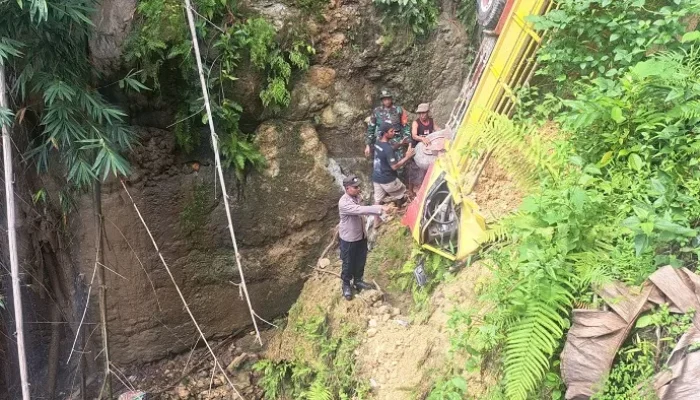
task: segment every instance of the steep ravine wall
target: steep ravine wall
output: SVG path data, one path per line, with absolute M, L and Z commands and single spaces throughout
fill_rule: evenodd
M 271 319 L 284 313 L 295 299 L 303 283 L 304 270 L 318 255 L 318 249 L 334 224 L 333 209 L 339 190 L 325 169 L 326 160 L 325 151 L 310 124 L 297 123 L 284 126 L 265 124 L 259 129 L 258 139 L 264 153 L 270 155 L 268 170 L 252 176 L 238 188 L 233 179 L 228 182 L 234 221 L 249 290 L 254 308 L 263 318 Z M 245 302 L 240 299 L 238 289 L 233 283 L 239 282 L 225 216 L 222 193 L 214 182 L 214 167 L 202 164 L 197 171 L 188 163 L 179 162 L 171 132 L 149 128 L 139 129 L 143 145 L 135 151 L 132 161 L 138 171 L 128 181 L 128 186 L 190 306 L 206 334 L 210 336 L 224 336 L 251 324 Z M 189 349 L 197 334 L 147 234 L 121 186 L 112 184 L 104 186 L 103 205 L 106 244 L 105 265 L 119 274 L 107 272 L 109 328 L 113 359 L 119 365 L 149 361 Z M 73 227 L 75 238 L 71 254 L 85 276 L 91 276 L 94 259 L 94 225 L 91 213 L 80 213 Z M 90 199 L 84 198 L 80 208 L 90 209 Z
M 445 1 L 437 30 L 426 40 L 396 37 L 388 44 L 382 38 L 382 27 L 370 0 L 332 0 L 323 13 L 323 22 L 310 21 L 318 53 L 310 70 L 295 79 L 291 105 L 281 116 L 255 119 L 257 141 L 269 164 L 264 171 L 252 172 L 244 183 L 236 183 L 232 173 L 227 180 L 235 227 L 254 308 L 264 318 L 272 319 L 285 313 L 298 297 L 310 264 L 314 263 L 337 220 L 336 203 L 341 192 L 327 165 L 338 165 L 343 174 L 356 173 L 365 177 L 371 168 L 363 156 L 365 122 L 381 88 L 392 89 L 398 102 L 411 112 L 419 102 L 432 102 L 434 115 L 440 124 L 445 123 L 469 66 L 470 40 L 454 17 L 454 3 Z M 161 105 L 125 104 L 141 142 L 130 156 L 134 171 L 126 182 L 197 319 L 209 337 L 221 337 L 250 326 L 249 314 L 233 283 L 238 281 L 224 211 L 222 193 L 215 180 L 211 153 L 203 150 L 195 155 L 184 155 L 175 147 L 172 111 Z M 106 237 L 105 264 L 117 273 L 107 271 L 108 315 L 112 359 L 115 365 L 141 364 L 192 348 L 198 337 L 143 227 L 118 182 L 109 180 L 103 187 L 103 211 Z M 72 341 L 75 321 L 79 319 L 95 260 L 93 214 L 90 196 L 86 194 L 78 200 L 77 212 L 70 219 L 70 240 L 62 245 L 68 257 L 56 256 L 72 315 L 64 316 L 74 324 L 64 332 L 64 341 Z M 95 64 L 108 72 L 117 73 L 124 39 L 130 30 L 136 0 L 104 0 L 95 16 L 98 33 L 90 44 Z M 248 110 L 260 110 L 259 99 L 246 91 L 246 82 L 255 82 L 255 76 L 240 76 L 242 87 L 237 99 Z M 250 6 L 261 11 L 273 9 L 272 18 L 300 13 L 287 3 L 254 4 Z M 35 347 L 37 361 L 45 359 L 47 330 L 31 340 L 45 345 Z M 97 297 L 93 297 L 87 320 L 89 334 L 98 320 Z M 41 223 L 23 225 L 25 238 Z M 90 336 L 96 353 L 99 349 L 99 334 Z M 41 300 L 29 299 L 30 305 Z M 61 351 L 62 366 L 66 355 Z

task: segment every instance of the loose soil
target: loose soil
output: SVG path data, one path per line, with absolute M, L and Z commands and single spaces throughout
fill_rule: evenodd
M 473 192 L 470 196 L 480 207 L 480 211 L 486 220 L 487 223 L 491 223 L 516 210 L 519 206 L 524 196 L 524 193 L 519 185 L 501 168 L 497 164 L 493 159 L 486 166 Z

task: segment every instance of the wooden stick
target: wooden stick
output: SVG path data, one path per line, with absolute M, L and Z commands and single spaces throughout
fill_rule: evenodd
M 334 245 L 336 241 L 339 236 L 339 225 L 335 225 L 337 226 L 333 229 L 333 234 L 331 239 L 329 243 L 323 251 L 319 258 L 319 260 L 326 257 L 327 254 Z
M 8 232 L 8 249 L 10 257 L 13 300 L 13 305 L 15 317 L 15 327 L 17 339 L 18 359 L 23 400 L 30 400 L 30 395 L 25 347 L 23 323 L 23 313 L 20 286 L 18 256 L 15 227 L 16 223 L 14 199 L 12 152 L 10 134 L 10 128 L 7 124 L 2 124 L 2 138 L 6 204 Z M 4 66 L 0 62 L 0 108 L 8 108 L 8 102 L 6 96 L 6 87 Z
M 86 315 L 89 303 L 92 287 L 95 279 L 97 268 L 97 263 L 95 263 L 90 283 L 88 286 L 88 290 L 86 298 L 85 306 L 76 333 L 68 359 L 66 364 L 69 364 L 73 353 L 74 353 L 76 344 L 80 334 L 82 325 L 83 325 Z
M 106 392 L 107 399 L 111 400 L 113 395 L 112 388 L 112 381 L 110 359 L 108 329 L 107 330 L 106 290 L 103 243 L 103 226 L 101 200 L 101 182 L 98 180 L 94 182 L 94 199 L 96 236 L 95 240 L 96 252 L 97 275 L 98 287 L 98 301 L 103 349 L 105 359 L 104 382 L 103 387 Z
M 338 273 L 333 271 L 327 270 L 312 266 L 311 268 L 319 272 L 330 274 L 339 278 L 340 279 L 341 279 L 341 275 Z

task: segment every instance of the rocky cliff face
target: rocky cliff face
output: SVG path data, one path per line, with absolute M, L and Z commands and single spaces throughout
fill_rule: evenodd
M 427 39 L 419 41 L 399 35 L 389 41 L 384 35 L 370 0 L 332 0 L 324 11 L 322 22 L 310 22 L 318 50 L 314 65 L 295 82 L 291 106 L 280 116 L 266 120 L 256 119 L 256 139 L 269 164 L 265 170 L 251 173 L 244 183 L 237 184 L 231 174 L 228 184 L 235 228 L 241 249 L 244 268 L 254 308 L 266 320 L 284 314 L 299 294 L 310 264 L 314 263 L 337 221 L 336 201 L 339 197 L 338 174 L 368 174 L 370 165 L 363 158 L 365 120 L 378 101 L 376 94 L 385 87 L 395 92 L 397 102 L 411 112 L 418 103 L 431 101 L 437 122 L 444 125 L 466 74 L 469 43 L 462 26 L 453 19 L 452 3 L 446 1 L 438 29 Z M 175 147 L 174 134 L 165 128 L 173 122 L 168 112 L 132 107 L 132 119 L 142 141 L 130 157 L 135 171 L 126 182 L 194 314 L 208 336 L 225 336 L 250 326 L 249 314 L 235 284 L 239 281 L 226 224 L 221 190 L 216 183 L 211 154 L 183 155 Z M 116 365 L 147 362 L 190 348 L 197 340 L 196 333 L 142 225 L 118 182 L 108 182 L 103 188 L 103 210 L 106 234 L 105 265 L 114 272 L 107 271 L 108 315 L 112 358 Z M 93 214 L 89 196 L 83 197 L 72 220 L 73 237 L 66 247 L 73 273 L 64 275 L 66 297 L 75 299 L 69 308 L 79 317 L 95 262 Z M 135 0 L 104 0 L 94 18 L 99 31 L 90 44 L 95 64 L 108 73 L 119 69 L 119 59 L 133 16 Z M 257 77 L 243 75 L 237 96 L 252 119 L 260 108 L 259 98 L 249 95 Z M 259 2 L 250 6 L 273 18 L 300 14 L 291 4 Z M 96 305 L 92 306 L 89 322 L 97 321 Z
M 285 115 L 285 119 L 314 121 L 321 139 L 328 149 L 329 156 L 337 161 L 344 173 L 352 172 L 362 176 L 370 171 L 363 157 L 366 120 L 372 108 L 379 104 L 378 93 L 382 88 L 390 89 L 395 95 L 395 102 L 405 108 L 411 115 L 419 103 L 428 102 L 432 104 L 432 113 L 439 124 L 444 126 L 470 66 L 468 61 L 473 51 L 474 38 L 467 37 L 463 26 L 455 19 L 454 2 L 445 0 L 438 27 L 430 37 L 418 40 L 409 33 L 386 35 L 370 0 L 350 1 L 332 1 L 324 15 L 324 23 L 312 24 L 312 30 L 316 30 L 320 49 L 316 64 L 298 81 L 292 94 L 292 103 Z
M 232 178 L 228 183 L 231 205 L 249 291 L 255 309 L 263 318 L 271 319 L 284 313 L 295 299 L 303 283 L 305 270 L 313 263 L 334 222 L 333 208 L 340 191 L 326 170 L 326 152 L 312 125 L 305 123 L 265 123 L 259 128 L 257 138 L 261 149 L 268 159 L 268 168 L 237 187 Z M 182 159 L 175 148 L 173 135 L 169 131 L 148 128 L 139 130 L 142 146 L 135 150 L 132 161 L 137 171 L 128 181 L 129 188 L 194 314 L 208 336 L 225 336 L 251 324 L 246 305 L 234 283 L 240 282 L 228 231 L 221 190 L 214 181 L 214 166 L 203 163 L 197 168 Z M 158 359 L 172 352 L 180 352 L 192 346 L 197 334 L 145 230 L 121 186 L 115 183 L 103 188 L 103 213 L 105 220 L 105 263 L 112 272 L 107 271 L 108 311 L 111 346 L 114 360 L 121 365 Z M 73 228 L 76 235 L 72 249 L 74 259 L 84 276 L 91 277 L 94 264 L 94 230 L 93 217 L 90 212 L 80 212 Z M 80 209 L 91 210 L 90 200 L 85 198 Z

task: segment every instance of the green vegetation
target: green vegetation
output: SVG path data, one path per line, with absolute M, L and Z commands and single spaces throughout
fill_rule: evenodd
M 578 83 L 575 78 L 583 78 L 589 80 L 597 77 L 620 78 L 633 66 L 646 58 L 649 54 L 660 50 L 671 51 L 681 48 L 676 38 L 684 33 L 687 21 L 683 19 L 697 11 L 697 2 L 693 0 L 661 1 L 631 0 L 612 1 L 608 0 L 590 0 L 576 1 L 566 0 L 560 2 L 560 9 L 552 10 L 544 17 L 532 17 L 539 29 L 551 30 L 552 34 L 549 42 L 539 50 L 537 58 L 541 65 L 536 74 L 553 79 L 553 84 L 569 86 L 564 90 L 556 89 L 561 92 L 571 92 Z
M 421 38 L 429 35 L 436 29 L 441 10 L 439 1 L 434 0 L 372 0 L 381 15 L 381 21 L 385 31 L 383 45 L 387 45 L 399 36 L 401 36 L 400 42 L 411 46 L 415 37 Z M 456 17 L 465 27 L 468 37 L 472 39 L 471 44 L 478 46 L 478 31 L 479 25 L 476 21 L 476 2 L 472 0 L 460 0 L 457 4 Z M 316 0 L 304 0 L 304 2 L 314 1 Z
M 417 320 L 420 321 L 427 319 L 431 313 L 429 301 L 430 296 L 438 285 L 452 277 L 453 275 L 449 270 L 450 264 L 449 260 L 436 254 L 422 251 L 415 248 L 410 257 L 403 262 L 400 269 L 391 270 L 389 274 L 393 287 L 403 292 L 409 291 L 412 296 L 414 304 L 413 311 Z M 424 271 L 428 279 L 423 287 L 419 286 L 414 274 L 414 270 L 420 262 L 423 266 Z
M 440 10 L 438 4 L 435 0 L 372 0 L 382 14 L 382 24 L 389 29 L 395 29 L 401 27 L 410 27 L 411 31 L 417 36 L 425 36 L 431 32 L 437 26 Z
M 413 242 L 408 231 L 395 221 L 392 221 L 383 226 L 382 230 L 368 255 L 366 274 L 372 276 L 378 276 L 388 271 L 395 269 L 406 261 L 414 256 L 416 251 L 413 247 Z
M 677 315 L 669 312 L 668 306 L 662 305 L 652 312 L 639 318 L 636 325 L 638 331 L 629 345 L 621 349 L 618 353 L 618 359 L 601 389 L 592 399 L 599 400 L 633 399 L 646 400 L 654 400 L 659 399 L 653 389 L 653 376 L 661 370 L 666 359 L 662 359 L 676 344 L 681 335 L 692 325 L 693 313 Z
M 425 400 L 463 400 L 467 394 L 467 389 L 468 389 L 466 380 L 460 376 L 456 376 L 451 379 L 438 382 Z
M 308 361 L 308 357 L 298 354 L 295 360 L 276 362 L 269 360 L 262 360 L 255 365 L 253 369 L 263 374 L 259 384 L 265 392 L 266 398 L 272 400 L 287 398 L 292 399 L 323 400 L 359 400 L 366 399 L 369 392 L 369 384 L 362 382 L 355 376 L 355 358 L 353 353 L 358 344 L 356 337 L 358 329 L 347 324 L 340 332 L 331 333 L 322 309 L 320 315 L 299 321 L 295 328 L 303 337 L 313 344 L 314 352 L 313 361 Z
M 389 275 L 389 289 L 399 292 L 410 292 L 413 300 L 413 307 L 412 311 L 416 320 L 420 322 L 430 316 L 431 311 L 429 302 L 430 296 L 439 284 L 451 278 L 453 274 L 450 270 L 451 265 L 450 261 L 433 253 L 421 251 L 410 236 L 410 232 L 396 221 L 392 221 L 384 226 L 376 244 L 368 256 L 367 267 L 367 276 L 374 276 Z M 415 279 L 414 270 L 421 262 L 428 280 L 425 286 L 420 287 Z
M 106 178 L 109 174 L 124 175 L 128 173 L 128 163 L 121 153 L 129 148 L 134 138 L 124 122 L 125 114 L 118 108 L 106 101 L 93 84 L 94 72 L 87 53 L 88 41 L 92 27 L 89 17 L 94 2 L 79 0 L 56 1 L 35 0 L 23 2 L 12 1 L 0 3 L 0 63 L 5 64 L 15 112 L 0 109 L 0 122 L 7 124 L 15 123 L 26 129 L 30 144 L 26 157 L 35 161 L 39 172 L 48 172 L 50 159 L 55 155 L 64 167 L 66 181 L 80 187 L 87 187 L 97 180 Z M 143 88 L 129 76 L 119 82 L 122 88 L 139 90 Z
M 290 86 L 293 72 L 306 70 L 310 64 L 310 58 L 315 52 L 300 24 L 288 23 L 280 32 L 264 18 L 246 15 L 231 1 L 195 0 L 195 7 L 199 16 L 196 24 L 215 123 L 221 142 L 221 151 L 227 167 L 234 167 L 238 178 L 242 179 L 248 167 L 261 167 L 265 160 L 251 142 L 252 137 L 238 129 L 243 108 L 231 99 L 240 66 L 250 64 L 264 79 L 259 95 L 261 102 L 268 112 L 275 113 L 288 106 L 291 99 Z M 207 124 L 206 114 L 203 108 L 196 65 L 191 49 L 191 40 L 182 2 L 175 0 L 148 0 L 140 2 L 137 9 L 139 25 L 129 40 L 125 59 L 136 69 L 141 80 L 160 89 L 162 80 L 176 68 L 180 76 L 172 85 L 177 86 L 176 96 L 180 96 L 175 133 L 178 145 L 187 153 L 199 144 L 200 129 L 194 127 L 190 119 L 197 117 L 201 124 Z
M 67 216 L 73 201 L 72 194 L 78 190 L 93 189 L 94 196 L 92 201 L 95 214 L 95 230 L 100 238 L 103 232 L 101 208 L 101 182 L 111 175 L 118 176 L 128 175 L 129 165 L 122 152 L 129 150 L 135 138 L 125 122 L 126 114 L 106 100 L 96 86 L 97 74 L 90 60 L 88 43 L 93 26 L 90 20 L 95 2 L 87 0 L 29 0 L 0 2 L 0 61 L 11 89 L 8 93 L 13 110 L 0 109 L 0 123 L 13 126 L 12 135 L 23 135 L 14 143 L 27 144 L 22 162 L 35 162 L 38 172 L 58 179 L 57 202 L 46 189 L 36 200 L 52 199 L 52 203 L 43 208 L 40 219 L 49 226 L 53 223 L 52 213 L 62 212 L 62 227 L 67 227 Z M 99 304 L 102 345 L 100 363 L 104 359 L 104 390 L 108 398 L 112 396 L 107 324 L 104 268 L 99 267 L 96 284 L 100 287 L 98 299 Z M 56 274 L 40 284 L 52 299 L 61 296 L 53 290 L 63 284 L 55 276 L 71 277 L 71 269 Z M 142 90 L 146 87 L 128 75 L 116 83 L 123 90 Z M 95 241 L 96 265 L 104 266 L 101 238 Z M 56 387 L 55 374 L 47 379 L 45 397 L 52 397 Z M 70 314 L 69 310 L 59 310 L 61 316 Z
M 477 18 L 477 6 L 476 1 L 470 0 L 460 0 L 457 7 L 457 19 L 461 22 L 465 29 L 469 41 L 468 43 L 470 52 L 467 59 L 465 61 L 465 65 L 471 65 L 480 44 L 480 37 L 479 33 L 480 25 Z
M 558 359 L 574 306 L 598 307 L 594 289 L 615 279 L 637 286 L 662 265 L 696 269 L 700 252 L 695 240 L 700 213 L 700 172 L 698 166 L 700 107 L 700 46 L 696 45 L 700 32 L 685 33 L 684 17 L 700 10 L 700 2 L 692 0 L 656 1 L 563 0 L 557 10 L 535 19 L 538 29 L 549 29 L 549 40 L 538 53 L 540 79 L 521 93 L 521 108 L 512 123 L 494 118 L 505 132 L 529 132 L 524 143 L 532 143 L 531 148 L 516 147 L 517 153 L 536 166 L 517 178 L 538 183 L 516 214 L 503 219 L 496 230 L 506 236 L 481 254 L 493 274 L 490 283 L 482 289 L 481 298 L 489 309 L 478 311 L 456 310 L 450 322 L 454 350 L 471 356 L 467 368 L 486 368 L 500 376 L 488 399 L 559 399 L 564 397 Z M 635 338 L 619 355 L 619 359 L 598 398 L 606 399 L 629 395 L 660 369 L 672 346 L 644 338 L 644 323 L 636 328 Z M 688 316 L 670 316 L 661 309 L 661 317 L 639 320 L 658 327 L 669 337 L 677 338 L 687 327 Z M 534 128 L 552 119 L 558 124 L 560 138 L 544 138 Z M 476 151 L 488 149 L 489 140 L 475 141 Z M 514 135 L 502 140 L 515 144 Z

